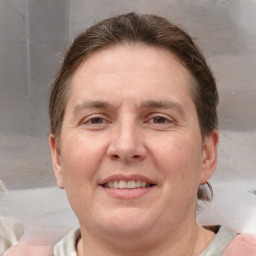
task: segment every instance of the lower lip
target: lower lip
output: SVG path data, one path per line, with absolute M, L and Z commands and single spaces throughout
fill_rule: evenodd
M 155 186 L 148 187 L 144 188 L 126 189 L 122 189 L 106 188 L 102 186 L 100 186 L 106 193 L 112 197 L 122 199 L 133 199 L 138 198 L 150 192 Z

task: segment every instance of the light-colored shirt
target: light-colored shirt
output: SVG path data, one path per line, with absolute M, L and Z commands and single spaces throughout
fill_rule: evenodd
M 224 227 L 221 227 L 209 245 L 199 256 L 256 256 L 256 237 L 252 235 L 244 234 L 237 234 L 231 231 Z M 67 235 L 59 242 L 55 245 L 54 250 L 54 256 L 77 256 L 76 250 L 76 246 L 77 242 L 81 237 L 80 229 L 75 229 L 77 230 L 73 230 Z

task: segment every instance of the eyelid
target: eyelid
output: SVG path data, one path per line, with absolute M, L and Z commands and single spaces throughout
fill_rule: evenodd
M 92 114 L 85 117 L 80 120 L 79 124 L 83 125 L 84 124 L 92 125 L 93 127 L 93 125 L 97 126 L 98 125 L 102 125 L 107 123 L 111 123 L 110 122 L 108 115 L 107 117 L 106 114 L 96 113 L 98 114 Z M 97 118 L 105 120 L 104 121 L 104 122 L 100 124 L 96 124 L 88 123 L 92 120 Z
M 147 122 L 148 122 L 154 118 L 158 117 L 165 118 L 168 122 L 169 123 L 175 123 L 176 121 L 174 118 L 166 114 L 160 113 L 150 113 L 152 114 L 148 115 L 146 123 Z M 161 123 L 164 124 L 168 124 L 166 123 Z

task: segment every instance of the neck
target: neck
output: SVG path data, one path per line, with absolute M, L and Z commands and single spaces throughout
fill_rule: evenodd
M 176 230 L 168 235 L 160 236 L 156 236 L 154 232 L 150 232 L 151 234 L 144 235 L 136 237 L 135 235 L 128 237 L 124 237 L 104 236 L 103 239 L 96 235 L 89 235 L 85 232 L 82 231 L 82 239 L 78 242 L 77 249 L 78 256 L 92 255 L 117 256 L 123 255 L 122 256 L 130 255 L 139 256 L 145 255 L 150 256 L 160 255 L 158 256 L 167 256 L 171 255 L 180 256 L 197 256 L 206 248 L 214 236 L 214 232 L 208 231 L 195 223 L 184 230 Z

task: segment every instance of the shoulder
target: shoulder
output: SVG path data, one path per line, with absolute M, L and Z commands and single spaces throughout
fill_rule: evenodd
M 239 234 L 234 237 L 223 255 L 224 256 L 237 256 L 235 255 L 244 256 L 256 256 L 256 236 L 251 234 Z
M 62 255 L 76 256 L 76 245 L 78 240 L 81 236 L 80 229 L 75 229 L 71 231 L 57 243 L 54 247 L 54 256 L 64 256 Z
M 238 234 L 222 226 L 221 226 L 213 239 L 208 246 L 200 255 L 201 256 L 215 255 L 230 256 L 256 256 L 256 236 L 251 234 Z

